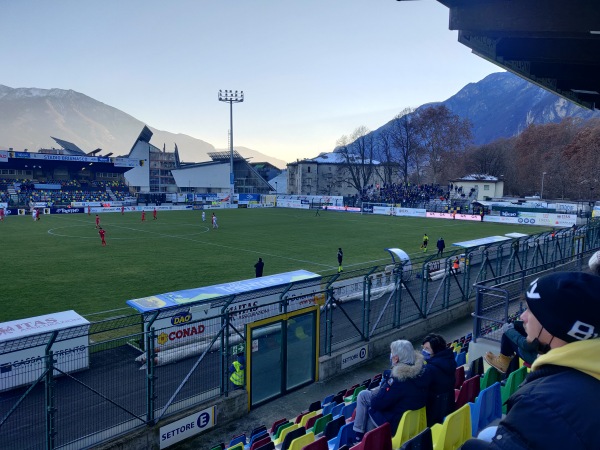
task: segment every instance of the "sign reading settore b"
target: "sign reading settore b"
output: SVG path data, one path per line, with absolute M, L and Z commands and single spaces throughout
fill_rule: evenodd
M 190 437 L 213 427 L 216 423 L 215 412 L 215 406 L 208 408 L 179 420 L 160 428 L 160 448 L 161 450 Z

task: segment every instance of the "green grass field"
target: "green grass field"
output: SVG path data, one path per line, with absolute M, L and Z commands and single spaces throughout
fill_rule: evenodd
M 30 216 L 8 217 L 0 225 L 0 253 L 2 272 L 0 322 L 72 309 L 82 315 L 127 307 L 126 300 L 178 290 L 193 288 L 254 277 L 254 264 L 260 256 L 265 262 L 265 275 L 301 269 L 327 275 L 337 270 L 337 247 L 344 249 L 344 267 L 347 271 L 355 268 L 389 263 L 391 259 L 384 248 L 399 247 L 411 255 L 423 256 L 419 248 L 423 232 L 430 236 L 429 254 L 436 253 L 436 240 L 442 235 L 449 251 L 452 243 L 510 232 L 539 233 L 546 228 L 434 219 L 402 218 L 374 215 L 363 215 L 326 211 L 316 218 L 314 210 L 279 209 L 261 209 L 216 210 L 220 228 L 212 231 L 209 218 L 212 211 L 207 211 L 207 221 L 202 223 L 200 211 L 159 212 L 156 222 L 149 213 L 146 222 L 142 223 L 140 213 L 108 213 L 100 215 L 108 246 L 102 247 L 94 222 L 94 215 L 42 215 L 40 221 L 34 223 Z

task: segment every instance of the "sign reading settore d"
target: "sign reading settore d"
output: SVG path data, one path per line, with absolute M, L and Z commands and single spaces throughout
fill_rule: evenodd
M 360 363 L 368 358 L 368 346 L 363 346 L 342 354 L 341 369 L 344 369 L 353 365 Z
M 213 427 L 216 423 L 215 414 L 215 406 L 208 408 L 160 428 L 160 448 L 161 450 L 190 437 Z
M 45 368 L 45 363 L 44 359 L 46 338 L 38 339 L 37 335 L 58 331 L 59 334 L 51 349 L 53 353 L 55 367 L 66 373 L 88 368 L 89 364 L 88 343 L 88 332 L 89 322 L 73 310 L 0 323 L 0 345 L 9 346 L 8 341 L 17 341 L 16 348 L 24 349 L 0 354 L 0 391 L 31 383 L 37 380 L 42 374 Z M 64 330 L 69 328 L 67 340 L 62 337 Z M 72 327 L 79 327 L 74 332 Z M 60 372 L 55 371 L 56 376 Z

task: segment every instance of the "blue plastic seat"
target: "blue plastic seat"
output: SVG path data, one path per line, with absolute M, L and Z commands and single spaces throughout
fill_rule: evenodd
M 328 442 L 329 450 L 338 450 L 341 446 L 345 445 L 349 445 L 353 442 L 355 437 L 355 433 L 353 429 L 353 423 L 348 423 L 341 427 L 336 437 Z
M 501 387 L 500 383 L 496 382 L 491 386 L 481 391 L 475 401 L 475 402 L 469 404 L 471 408 L 471 412 L 472 432 L 473 436 L 477 436 L 480 431 L 495 420 L 502 417 L 502 410 Z

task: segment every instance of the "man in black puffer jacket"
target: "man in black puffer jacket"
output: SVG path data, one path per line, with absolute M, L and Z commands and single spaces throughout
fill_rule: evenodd
M 600 449 L 600 341 L 600 277 L 586 273 L 558 272 L 540 278 L 532 282 L 526 294 L 528 309 L 521 315 L 527 334 L 527 340 L 537 346 L 540 355 L 532 365 L 532 370 L 521 387 L 507 401 L 507 415 L 501 421 L 490 442 L 479 440 L 469 440 L 463 445 L 462 450 L 567 449 L 571 450 L 580 449 L 595 450 Z
M 427 399 L 427 418 L 428 426 L 441 422 L 446 415 L 453 411 L 454 407 L 454 391 L 456 364 L 455 358 L 452 349 L 448 348 L 446 342 L 443 337 L 437 334 L 429 334 L 423 340 L 423 348 L 422 352 L 426 362 L 421 378 L 428 392 Z

